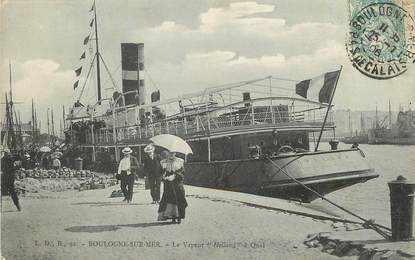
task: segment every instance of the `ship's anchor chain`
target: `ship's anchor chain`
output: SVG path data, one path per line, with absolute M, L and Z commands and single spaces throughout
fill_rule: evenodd
M 383 237 L 387 239 L 391 238 L 390 232 L 391 234 L 391 229 L 382 225 L 378 224 L 377 225 L 373 219 L 366 219 L 354 213 L 347 209 L 328 199 L 316 191 L 307 186 L 295 178 L 290 175 L 282 168 L 277 164 L 270 159 L 270 157 L 265 157 L 269 160 L 272 165 L 273 165 L 280 170 L 279 171 L 295 182 L 316 195 L 320 198 L 326 201 L 336 207 L 357 218 L 364 222 L 360 223 L 364 228 L 368 228 L 372 229 Z

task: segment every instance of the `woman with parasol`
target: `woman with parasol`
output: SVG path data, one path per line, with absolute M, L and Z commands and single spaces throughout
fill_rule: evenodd
M 164 148 L 168 150 L 168 157 L 160 161 L 161 168 L 164 173 L 162 178 L 164 183 L 163 192 L 158 211 L 158 220 L 161 221 L 171 219 L 173 223 L 181 223 L 181 219 L 185 219 L 185 210 L 188 205 L 185 196 L 185 192 L 183 184 L 184 178 L 184 160 L 175 156 L 177 151 L 178 152 L 186 155 L 192 152 L 190 146 L 182 139 L 176 136 L 164 134 L 156 136 L 150 139 L 156 145 Z

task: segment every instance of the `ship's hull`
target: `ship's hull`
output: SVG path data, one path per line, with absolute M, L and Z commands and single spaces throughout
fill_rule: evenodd
M 266 158 L 259 159 L 234 160 L 226 161 L 186 163 L 185 168 L 185 179 L 186 183 L 191 185 L 249 193 L 272 197 L 297 200 L 304 202 L 310 202 L 318 196 L 296 183 L 275 166 Z M 339 150 L 339 151 L 293 154 L 289 154 L 282 156 L 272 157 L 271 160 L 285 171 L 290 176 L 300 181 L 320 194 L 324 195 L 360 182 L 364 182 L 370 179 L 378 177 L 367 164 L 363 153 L 359 150 Z
M 415 145 L 415 137 L 406 137 L 408 138 L 400 137 L 372 137 L 371 139 L 370 137 L 368 143 L 371 144 L 386 144 L 405 145 Z
M 369 129 L 368 140 L 368 144 L 385 144 L 406 145 L 414 145 L 415 143 L 415 136 L 404 137 L 392 134 L 391 130 L 376 131 L 376 129 L 370 130 Z

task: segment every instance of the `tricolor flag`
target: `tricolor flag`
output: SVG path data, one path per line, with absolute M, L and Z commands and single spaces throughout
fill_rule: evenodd
M 78 68 L 76 71 L 75 69 L 76 76 L 79 76 L 80 75 L 82 71 L 82 67 Z
M 91 28 L 93 26 L 94 20 L 93 18 L 89 25 Z
M 89 39 L 89 34 L 84 40 L 84 45 L 86 45 L 88 43 Z
M 74 84 L 73 87 L 74 90 L 78 87 L 79 81 L 78 79 Z
M 304 80 L 296 84 L 296 94 L 297 94 L 307 99 L 324 103 L 329 103 L 336 85 L 341 72 L 341 68 L 337 68 L 337 69 L 323 74 L 311 79 Z
M 84 59 L 85 57 L 85 52 L 83 52 L 83 53 L 80 58 L 80 59 Z

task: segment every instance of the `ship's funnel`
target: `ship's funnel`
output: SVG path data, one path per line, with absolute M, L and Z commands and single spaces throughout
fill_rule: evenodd
M 123 94 L 132 91 L 136 91 L 124 95 L 125 97 L 125 105 L 137 104 L 141 105 L 145 104 L 145 93 L 144 70 L 144 43 L 121 43 L 122 70 L 122 90 Z

